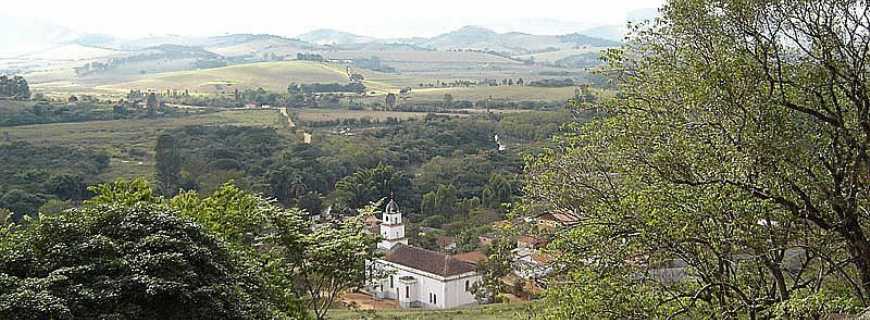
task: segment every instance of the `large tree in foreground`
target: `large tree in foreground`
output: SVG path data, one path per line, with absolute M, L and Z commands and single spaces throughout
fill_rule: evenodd
M 194 192 L 185 192 L 167 200 L 155 196 L 145 180 L 135 180 L 130 182 L 120 181 L 91 188 L 96 196 L 85 204 L 89 207 L 113 206 L 124 207 L 147 205 L 168 210 L 174 215 L 185 218 L 222 242 L 238 261 L 247 267 L 248 274 L 253 275 L 259 280 L 262 303 L 280 310 L 278 316 L 324 319 L 344 291 L 362 288 L 367 277 L 365 264 L 379 257 L 376 248 L 378 236 L 367 231 L 364 220 L 375 213 L 377 205 L 367 206 L 360 215 L 313 230 L 304 212 L 295 208 L 285 209 L 268 200 L 227 183 L 210 195 L 201 195 Z
M 271 319 L 281 314 L 265 297 L 265 283 L 259 274 L 254 273 L 218 240 L 196 224 L 180 218 L 166 209 L 144 204 L 140 206 L 86 208 L 39 220 L 0 236 L 0 318 L 11 319 Z
M 620 86 L 618 96 L 604 105 L 611 116 L 583 127 L 560 140 L 561 146 L 541 156 L 529 169 L 528 200 L 544 201 L 581 219 L 556 242 L 568 267 L 555 278 L 543 316 L 635 318 L 684 316 L 726 318 L 817 317 L 835 312 L 855 310 L 870 305 L 870 157 L 870 89 L 867 77 L 870 48 L 870 9 L 864 0 L 672 0 L 661 11 L 662 17 L 650 26 L 640 29 L 622 49 L 609 52 L 610 65 Z

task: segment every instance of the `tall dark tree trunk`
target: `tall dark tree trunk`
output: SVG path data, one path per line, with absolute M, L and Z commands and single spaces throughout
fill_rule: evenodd
M 870 242 L 867 238 L 855 217 L 844 219 L 843 225 L 839 228 L 839 232 L 846 240 L 848 247 L 848 251 L 858 273 L 861 284 L 862 294 L 866 304 L 866 299 L 870 293 Z

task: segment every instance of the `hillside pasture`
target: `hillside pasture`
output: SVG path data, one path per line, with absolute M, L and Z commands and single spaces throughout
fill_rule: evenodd
M 137 81 L 101 86 L 96 88 L 101 89 L 127 90 L 131 89 L 148 90 L 159 90 L 174 89 L 208 93 L 219 93 L 226 92 L 236 89 L 251 89 L 262 88 L 275 92 L 286 92 L 288 86 L 291 82 L 302 83 L 348 83 L 345 67 L 339 64 L 302 61 L 280 61 L 235 65 L 219 68 L 188 71 L 173 72 L 148 75 Z M 374 91 L 379 91 L 395 89 L 389 82 L 392 76 L 364 70 L 354 70 L 366 76 L 365 85 Z
M 333 59 L 351 59 L 377 57 L 386 63 L 395 62 L 436 63 L 491 63 L 520 64 L 520 63 L 506 58 L 490 54 L 477 52 L 444 51 L 426 50 L 344 50 L 324 53 L 325 57 Z
M 575 91 L 575 87 L 567 87 L 551 88 L 527 86 L 499 86 L 495 87 L 487 86 L 477 86 L 479 87 L 461 88 L 432 88 L 416 89 L 412 91 L 412 98 L 407 101 L 411 102 L 418 100 L 422 100 L 427 101 L 443 99 L 446 94 L 452 95 L 455 101 L 462 100 L 477 101 L 492 98 L 494 103 L 490 108 L 498 108 L 498 100 L 520 101 L 527 100 L 566 101 L 574 97 Z
M 404 112 L 382 111 L 342 110 L 316 109 L 302 109 L 300 110 L 290 110 L 296 120 L 302 122 L 303 126 L 305 122 L 328 121 L 350 119 L 357 119 L 368 118 L 372 120 L 384 121 L 388 118 L 393 118 L 401 120 L 418 119 L 422 119 L 426 117 L 427 113 L 423 112 Z M 444 114 L 454 116 L 465 116 L 460 114 Z
M 576 55 L 591 53 L 598 53 L 609 48 L 603 47 L 590 47 L 588 48 L 581 48 L 565 49 L 554 51 L 545 52 L 530 54 L 515 56 L 514 58 L 525 60 L 534 59 L 535 62 L 544 63 L 553 63 L 561 59 Z
M 271 127 L 282 128 L 286 125 L 286 121 L 277 110 L 234 110 L 175 118 L 99 121 L 75 123 L 66 123 L 20 126 L 16 127 L 0 128 L 0 137 L 7 137 L 12 141 L 24 141 L 37 145 L 60 145 L 81 147 L 90 150 L 106 152 L 112 157 L 109 167 L 100 179 L 109 180 L 121 177 L 130 178 L 140 176 L 151 176 L 153 172 L 153 152 L 157 137 L 162 131 L 192 125 L 230 125 Z
M 254 89 L 260 87 L 270 91 L 285 92 L 288 84 L 292 82 L 305 83 L 319 83 L 348 82 L 345 74 L 325 64 L 309 62 L 288 61 L 290 62 L 270 62 L 245 64 L 209 69 L 163 73 L 146 76 L 143 79 L 131 82 L 107 85 L 102 87 L 122 90 L 133 89 L 147 90 L 186 89 L 193 91 L 208 92 L 219 92 L 233 88 L 246 89 Z

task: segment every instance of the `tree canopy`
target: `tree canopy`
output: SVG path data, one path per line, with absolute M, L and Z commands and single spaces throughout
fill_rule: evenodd
M 29 99 L 31 95 L 30 89 L 27 80 L 20 76 L 9 77 L 5 75 L 0 75 L 0 98 L 27 99 Z
M 576 125 L 557 142 L 561 144 L 531 163 L 526 198 L 581 217 L 576 226 L 561 234 L 554 246 L 563 253 L 560 272 L 553 279 L 541 316 L 546 319 L 586 317 L 595 318 L 813 318 L 863 309 L 870 303 L 870 218 L 867 214 L 870 200 L 870 103 L 866 67 L 870 37 L 869 7 L 863 1 L 721 0 L 676 0 L 668 2 L 655 24 L 638 28 L 624 47 L 607 53 L 611 75 L 619 85 L 619 95 L 600 106 L 609 116 L 584 126 Z M 579 101 L 577 108 L 597 107 Z
M 283 209 L 275 203 L 227 183 L 208 196 L 189 191 L 168 199 L 156 195 L 144 179 L 99 185 L 90 189 L 96 196 L 84 202 L 82 208 L 45 216 L 19 224 L 9 224 L 9 212 L 3 209 L 0 226 L 0 318 L 33 319 L 57 318 L 208 319 L 278 319 L 323 318 L 340 293 L 365 285 L 366 262 L 379 257 L 376 251 L 377 235 L 367 233 L 363 219 L 376 213 L 371 205 L 360 215 L 325 228 L 312 229 L 304 212 L 298 209 Z
M 54 217 L 46 217 L 4 236 L 0 252 L 0 318 L 21 319 L 111 318 L 150 319 L 257 319 L 271 318 L 279 312 L 262 298 L 263 282 L 218 241 L 199 226 L 177 216 L 167 209 L 145 205 L 130 207 L 102 207 L 81 209 Z

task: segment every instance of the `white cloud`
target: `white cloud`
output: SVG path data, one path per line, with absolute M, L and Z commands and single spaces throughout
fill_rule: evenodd
M 28 0 L 5 3 L 0 9 L 0 15 L 35 17 L 80 31 L 132 37 L 154 34 L 211 35 L 227 33 L 268 33 L 292 36 L 317 28 L 332 28 L 379 37 L 430 36 L 468 24 L 493 26 L 502 31 L 540 32 L 542 28 L 582 28 L 605 24 L 621 24 L 630 10 L 658 7 L 664 0 L 532 0 L 517 1 L 465 0 L 412 1 L 392 0 L 371 0 L 367 1 L 337 0 L 313 1 L 283 0 L 276 1 L 262 0 L 228 1 L 172 0 L 121 1 L 117 0 Z

